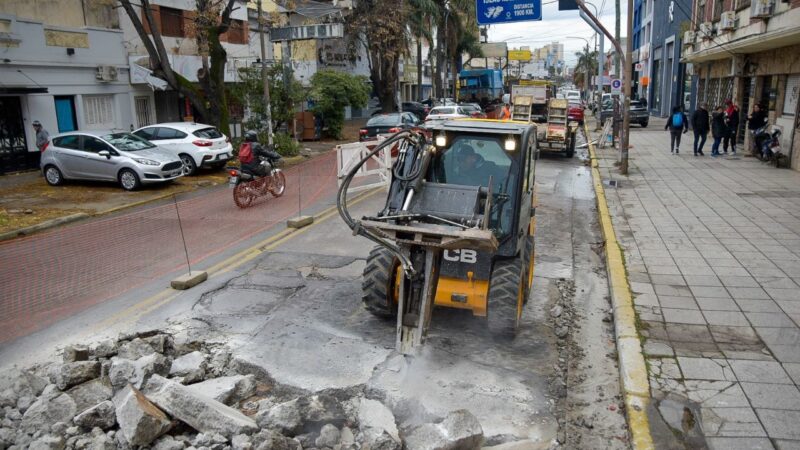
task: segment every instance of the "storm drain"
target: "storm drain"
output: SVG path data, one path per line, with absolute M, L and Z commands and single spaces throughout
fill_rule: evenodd
M 616 180 L 605 180 L 604 183 L 606 186 L 615 188 L 620 187 L 621 184 L 620 181 Z

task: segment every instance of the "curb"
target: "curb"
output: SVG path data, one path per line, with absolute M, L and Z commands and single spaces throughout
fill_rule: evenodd
M 14 238 L 27 236 L 35 233 L 41 231 L 61 225 L 73 222 L 87 218 L 92 216 L 86 213 L 78 213 L 52 219 L 33 225 L 6 232 L 0 234 L 0 241 L 10 240 Z
M 637 450 L 654 449 L 654 444 L 646 411 L 650 400 L 648 374 L 635 322 L 635 312 L 621 246 L 617 240 L 610 215 L 594 146 L 589 137 L 588 127 L 584 121 L 584 129 L 590 153 L 592 175 L 601 227 L 605 242 L 606 259 L 610 293 L 614 315 L 615 333 L 619 364 L 621 385 L 631 437 L 632 448 Z

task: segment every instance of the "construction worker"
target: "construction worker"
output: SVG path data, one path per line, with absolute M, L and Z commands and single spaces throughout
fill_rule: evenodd
M 511 114 L 510 107 L 509 103 L 505 103 L 504 107 L 503 108 L 499 119 L 502 120 L 511 120 Z

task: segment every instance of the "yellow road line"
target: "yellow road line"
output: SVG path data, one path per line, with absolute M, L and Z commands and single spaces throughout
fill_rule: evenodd
M 594 145 L 589 138 L 588 129 L 584 121 L 584 129 L 592 161 L 592 174 L 601 226 L 605 241 L 607 269 L 614 313 L 616 341 L 619 361 L 621 383 L 633 448 L 637 450 L 653 449 L 654 445 L 647 415 L 647 406 L 650 400 L 649 384 L 647 370 L 635 322 L 635 315 L 630 287 L 621 247 L 616 238 L 599 169 Z
M 301 229 L 286 229 L 275 235 L 269 237 L 249 248 L 227 258 L 210 267 L 206 270 L 210 277 L 221 275 L 241 266 L 265 252 L 273 249 L 293 238 L 304 233 L 327 220 L 338 213 L 336 206 L 331 206 L 316 216 L 314 223 Z M 108 317 L 91 328 L 86 332 L 93 333 L 109 327 L 122 320 L 133 322 L 175 299 L 182 292 L 168 288 L 160 292 Z M 373 196 L 383 189 L 374 189 L 348 202 L 348 206 L 353 206 Z

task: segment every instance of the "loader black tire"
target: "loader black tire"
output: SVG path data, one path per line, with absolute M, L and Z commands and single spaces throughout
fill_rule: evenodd
M 384 319 L 391 319 L 396 317 L 397 309 L 394 286 L 396 270 L 400 263 L 398 259 L 387 249 L 381 246 L 377 246 L 370 251 L 363 273 L 362 284 L 362 300 L 365 307 L 372 315 Z
M 512 259 L 495 261 L 491 277 L 488 299 L 487 318 L 487 327 L 494 338 L 504 340 L 514 339 L 518 325 L 518 303 L 521 293 L 525 289 L 522 280 L 523 270 L 521 266 L 522 258 L 517 257 Z

